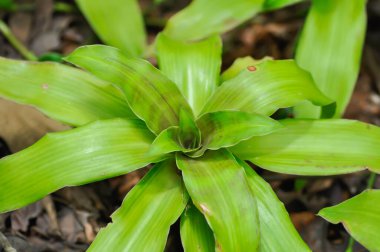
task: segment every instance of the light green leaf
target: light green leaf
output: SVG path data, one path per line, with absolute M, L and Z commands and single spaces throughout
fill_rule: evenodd
M 205 219 L 205 217 L 198 211 L 194 205 L 190 203 L 186 208 L 184 212 L 181 217 L 180 230 L 181 239 L 183 247 L 185 252 L 215 252 L 215 243 L 213 234 Z
M 257 208 L 255 200 L 246 181 L 244 169 L 239 165 L 231 154 L 225 148 L 217 151 L 208 151 L 201 157 L 196 159 L 188 158 L 179 154 L 177 156 L 177 165 L 182 171 L 183 178 L 186 187 L 195 206 L 202 212 L 215 235 L 217 251 L 254 251 L 258 248 L 259 242 L 259 224 L 257 216 Z
M 328 221 L 335 224 L 342 222 L 347 231 L 359 242 L 368 249 L 374 252 L 379 251 L 380 245 L 379 235 L 380 231 L 380 210 L 379 206 L 380 202 L 380 190 L 367 190 L 362 193 L 335 206 L 324 208 L 317 214 L 319 215 Z
M 219 37 L 215 36 L 203 41 L 195 43 L 187 43 L 171 39 L 163 34 L 159 34 L 156 41 L 158 61 L 161 70 L 167 76 L 177 85 L 197 116 L 203 107 L 208 98 L 212 95 L 218 84 L 221 64 L 222 44 Z
M 91 25 L 99 37 L 106 43 L 112 46 L 119 48 L 124 52 L 132 56 L 141 56 L 145 50 L 146 36 L 142 14 L 137 0 L 75 0 Z
M 0 213 L 10 211 L 22 207 L 39 199 L 63 187 L 80 185 L 124 174 L 161 159 L 160 157 L 145 155 L 154 137 L 141 120 L 134 120 L 114 119 L 112 120 L 100 121 L 78 128 L 64 132 L 48 134 L 32 146 L 15 154 L 6 157 L 0 160 Z
M 76 126 L 81 125 L 97 120 L 118 117 L 136 118 L 133 114 L 120 91 L 115 88 L 108 83 L 102 81 L 82 71 L 56 63 L 41 63 L 7 59 L 0 57 L 0 96 L 20 103 L 34 106 L 50 117 L 67 124 Z
M 380 128 L 372 125 L 356 121 L 339 119 L 311 120 L 298 120 L 290 119 L 279 121 L 286 127 L 278 131 L 268 135 L 259 137 L 254 137 L 231 148 L 232 152 L 244 160 L 248 160 L 261 167 L 269 170 L 282 173 L 304 175 L 328 175 L 349 173 L 366 169 L 372 170 L 376 172 L 380 172 L 380 156 L 378 150 L 380 143 Z
M 188 41 L 198 40 L 215 34 L 222 33 L 231 29 L 242 23 L 261 11 L 264 0 L 236 0 L 232 2 L 229 0 L 194 0 L 191 4 L 172 17 L 168 22 L 165 28 L 164 33 L 170 37 L 181 40 Z
M 121 207 L 112 215 L 112 223 L 100 231 L 95 240 L 91 245 L 88 251 L 113 251 L 122 252 L 139 251 L 160 252 L 164 250 L 170 227 L 179 217 L 183 211 L 188 201 L 188 196 L 181 179 L 177 172 L 174 160 L 168 160 L 155 166 L 127 195 L 123 202 Z
M 311 73 L 317 85 L 321 91 L 337 102 L 337 109 L 334 117 L 340 117 L 343 113 L 350 99 L 358 75 L 363 44 L 366 27 L 366 0 L 314 0 L 299 41 L 296 53 L 296 60 L 299 65 Z M 321 109 L 305 102 L 303 106 L 296 107 L 295 112 L 296 116 L 300 118 L 319 118 Z
M 278 109 L 293 106 L 305 100 L 309 100 L 317 105 L 324 106 L 332 103 L 332 101 L 321 93 L 316 87 L 310 75 L 298 67 L 293 60 L 266 60 L 256 65 L 247 67 L 235 77 L 223 83 L 215 92 L 203 109 L 203 113 L 227 110 L 238 110 L 253 113 L 257 113 L 265 115 L 271 115 Z
M 301 251 L 311 251 L 301 238 L 291 221 L 287 212 L 282 202 L 277 197 L 271 186 L 267 182 L 254 172 L 255 171 L 243 161 L 239 161 L 242 167 L 244 167 L 246 173 L 249 186 L 256 197 L 256 200 L 259 214 L 260 230 L 260 238 L 259 252 L 278 252 Z
M 191 114 L 191 109 L 175 84 L 164 76 L 159 70 L 154 67 L 147 61 L 128 57 L 119 50 L 111 47 L 99 45 L 81 47 L 64 59 L 67 61 L 88 70 L 96 76 L 117 85 L 123 89 L 127 100 L 131 108 L 139 118 L 143 119 L 154 133 L 158 134 L 163 130 L 171 126 L 175 126 L 179 125 L 179 109 L 186 110 Z
M 272 10 L 282 8 L 305 0 L 265 0 L 264 5 L 264 10 L 269 11 L 267 10 Z
M 242 71 L 246 69 L 247 67 L 254 66 L 266 60 L 273 60 L 273 58 L 269 57 L 265 57 L 259 60 L 255 59 L 250 56 L 245 56 L 247 57 L 237 58 L 229 68 L 223 72 L 221 76 L 221 80 L 222 82 L 226 81 L 235 77 Z
M 232 146 L 244 140 L 246 140 L 254 136 L 260 136 L 268 134 L 280 129 L 282 125 L 276 121 L 268 117 L 257 114 L 253 114 L 237 111 L 220 111 L 203 115 L 197 122 L 198 126 L 201 131 L 202 139 L 202 149 L 206 150 L 207 149 L 215 150 L 226 147 Z

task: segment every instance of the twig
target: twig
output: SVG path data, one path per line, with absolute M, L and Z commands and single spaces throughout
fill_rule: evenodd
M 0 21 L 0 31 L 9 42 L 25 59 L 33 61 L 37 61 L 38 59 L 35 55 L 24 46 L 13 34 L 7 25 L 1 19 Z
M 374 186 L 376 179 L 376 173 L 372 173 L 371 171 L 369 178 L 368 176 L 367 185 L 367 189 L 372 189 Z M 355 241 L 353 237 L 351 235 L 350 237 L 347 248 L 345 252 L 353 252 L 353 248 Z
M 17 252 L 17 250 L 11 246 L 11 245 L 8 240 L 2 232 L 0 232 L 0 249 L 1 247 L 3 248 L 5 252 Z

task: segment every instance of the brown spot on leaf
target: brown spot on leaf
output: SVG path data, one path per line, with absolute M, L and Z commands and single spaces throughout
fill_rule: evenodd
M 254 66 L 248 66 L 247 69 L 252 72 L 257 70 L 258 69 Z
M 49 85 L 45 83 L 46 84 L 43 84 L 41 85 L 42 89 L 46 90 L 49 89 Z

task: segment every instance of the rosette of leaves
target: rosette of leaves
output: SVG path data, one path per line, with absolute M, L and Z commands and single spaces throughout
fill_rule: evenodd
M 380 128 L 354 120 L 332 119 L 288 119 L 276 121 L 270 117 L 278 109 L 294 106 L 306 100 L 320 107 L 326 117 L 333 115 L 334 102 L 319 91 L 309 73 L 303 70 L 292 60 L 239 60 L 220 76 L 222 44 L 218 36 L 194 43 L 177 41 L 160 34 L 156 46 L 160 71 L 145 60 L 129 57 L 116 48 L 99 45 L 80 47 L 65 59 L 83 70 L 57 63 L 36 63 L 0 58 L 0 93 L 2 97 L 34 106 L 50 117 L 75 127 L 68 131 L 48 134 L 31 147 L 0 160 L 0 212 L 7 212 L 27 205 L 65 186 L 76 186 L 124 174 L 153 163 L 153 169 L 128 193 L 119 209 L 112 216 L 112 222 L 98 234 L 88 251 L 163 251 L 170 227 L 180 217 L 181 237 L 185 251 L 309 251 L 292 224 L 286 210 L 269 185 L 245 161 L 269 170 L 284 173 L 303 175 L 329 175 L 350 173 L 366 169 L 380 172 L 378 149 L 380 142 Z

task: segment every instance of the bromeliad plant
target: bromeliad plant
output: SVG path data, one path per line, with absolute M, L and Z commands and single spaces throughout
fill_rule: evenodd
M 98 45 L 81 47 L 67 57 L 67 61 L 88 72 L 55 63 L 35 63 L 0 58 L 0 96 L 22 103 L 33 105 L 49 116 L 77 128 L 63 132 L 49 134 L 29 148 L 0 160 L 0 212 L 11 211 L 29 204 L 63 187 L 80 185 L 128 173 L 151 163 L 156 163 L 146 176 L 128 193 L 121 206 L 112 216 L 112 223 L 102 229 L 90 247 L 89 251 L 163 251 L 170 226 L 179 218 L 181 219 L 181 238 L 185 251 L 309 251 L 292 224 L 285 209 L 268 184 L 248 165 L 247 161 L 271 171 L 303 175 L 326 175 L 343 174 L 368 169 L 380 172 L 380 158 L 377 149 L 380 143 L 380 128 L 357 121 L 337 119 L 290 119 L 275 121 L 269 117 L 280 108 L 292 107 L 306 100 L 322 107 L 323 115 L 332 116 L 334 102 L 319 91 L 309 73 L 303 70 L 292 60 L 239 60 L 219 78 L 222 48 L 220 38 L 216 36 L 196 43 L 181 42 L 160 34 L 156 46 L 160 70 L 143 60 L 126 56 L 120 49 Z

